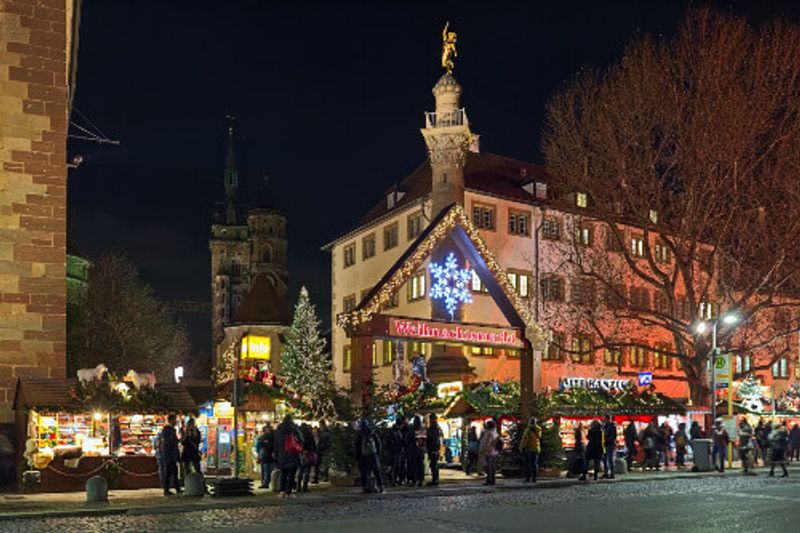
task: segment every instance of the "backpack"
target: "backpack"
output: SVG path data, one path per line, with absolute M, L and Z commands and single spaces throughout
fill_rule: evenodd
M 296 435 L 292 431 L 285 436 L 284 441 L 284 451 L 291 455 L 299 455 L 303 451 L 303 447 Z
M 648 435 L 644 440 L 643 446 L 645 450 L 650 450 L 656 447 L 656 440 L 650 435 Z
M 377 455 L 377 448 L 375 444 L 374 437 L 370 435 L 362 439 L 361 444 L 361 451 L 362 455 Z
M 675 440 L 676 445 L 682 447 L 686 446 L 687 442 L 686 436 L 682 433 L 679 433 Z

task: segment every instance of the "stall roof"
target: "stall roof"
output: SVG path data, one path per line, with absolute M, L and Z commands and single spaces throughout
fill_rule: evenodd
M 13 405 L 15 410 L 23 410 L 30 407 L 49 408 L 56 410 L 68 410 L 75 411 L 83 407 L 71 392 L 79 386 L 78 379 L 39 378 L 19 378 L 17 386 Z M 154 389 L 159 393 L 171 398 L 171 410 L 176 412 L 194 412 L 198 410 L 196 403 L 185 387 L 179 384 L 157 383 Z

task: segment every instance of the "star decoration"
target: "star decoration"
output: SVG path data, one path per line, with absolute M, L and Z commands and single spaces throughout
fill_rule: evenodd
M 445 306 L 453 321 L 455 312 L 460 304 L 473 302 L 469 286 L 472 278 L 472 269 L 459 269 L 455 255 L 451 252 L 446 258 L 443 265 L 431 262 L 429 266 L 434 282 L 431 288 L 431 298 L 444 300 Z

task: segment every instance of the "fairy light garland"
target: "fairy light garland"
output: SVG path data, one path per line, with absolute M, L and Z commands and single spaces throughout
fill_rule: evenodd
M 536 322 L 531 312 L 514 290 L 504 270 L 499 264 L 460 204 L 455 204 L 447 212 L 437 225 L 420 244 L 403 265 L 396 271 L 382 288 L 360 307 L 351 312 L 337 315 L 337 324 L 341 327 L 350 330 L 370 321 L 373 317 L 388 306 L 393 295 L 398 292 L 414 273 L 418 271 L 424 262 L 447 236 L 455 226 L 461 226 L 465 231 L 489 270 L 528 328 L 533 330 L 533 334 L 545 339 L 549 337 L 549 332 Z

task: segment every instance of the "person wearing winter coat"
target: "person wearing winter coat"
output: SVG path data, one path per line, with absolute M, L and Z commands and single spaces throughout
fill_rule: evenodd
M 575 471 L 581 473 L 579 480 L 584 481 L 587 479 L 588 467 L 585 455 L 585 446 L 583 442 L 583 427 L 581 423 L 578 424 L 574 431 L 574 449 Z
M 413 427 L 418 424 L 418 417 L 415 417 L 411 424 L 404 424 L 402 428 L 403 444 L 406 460 L 406 480 L 409 485 L 413 485 L 418 483 L 417 475 L 418 449 L 417 451 L 416 431 Z M 421 426 L 421 421 L 418 425 Z
M 524 431 L 519 444 L 519 450 L 525 459 L 526 471 L 526 475 L 525 482 L 536 482 L 538 473 L 538 460 L 541 449 L 542 428 L 538 425 L 535 417 L 530 417 L 528 424 Z
M 792 428 L 789 432 L 789 442 L 790 450 L 789 459 L 800 460 L 800 428 L 796 422 L 792 427 Z
M 685 467 L 685 459 L 687 452 L 687 447 L 689 442 L 689 438 L 686 434 L 686 424 L 682 422 L 678 424 L 678 429 L 674 436 L 676 451 L 676 465 L 679 467 Z
M 637 450 L 637 432 L 635 424 L 632 420 L 624 430 L 624 437 L 626 448 L 626 461 L 628 470 L 630 471 L 636 458 Z
M 644 463 L 643 468 L 653 468 L 658 471 L 660 470 L 660 465 L 658 457 L 658 444 L 659 432 L 657 427 L 655 421 L 651 421 L 640 434 L 639 439 L 645 453 Z
M 382 445 L 381 441 L 377 433 L 368 419 L 365 418 L 360 421 L 360 428 L 355 437 L 354 442 L 354 448 L 355 454 L 359 467 L 362 488 L 364 493 L 370 493 L 369 480 L 371 475 L 375 480 L 377 490 L 382 494 L 384 491 L 380 460 Z
M 303 438 L 303 450 L 300 455 L 300 465 L 298 471 L 297 488 L 297 492 L 309 492 L 308 486 L 310 479 L 311 471 L 316 464 L 318 459 L 316 451 L 316 443 L 310 425 L 304 423 L 299 427 Z
M 665 420 L 662 425 L 658 428 L 657 437 L 657 445 L 659 460 L 659 467 L 662 460 L 665 467 L 669 467 L 669 456 L 670 444 L 673 432 L 672 428 Z
M 402 485 L 405 479 L 405 473 L 406 469 L 404 439 L 403 437 L 404 431 L 403 427 L 406 423 L 405 419 L 399 419 L 390 430 L 387 444 L 391 460 L 391 478 L 389 481 L 390 486 L 395 486 Z
M 495 428 L 495 424 L 493 420 L 487 420 L 479 442 L 479 456 L 483 458 L 487 478 L 484 485 L 496 485 L 496 467 L 498 452 L 498 444 L 499 436 Z
M 739 426 L 737 434 L 739 442 L 739 452 L 744 473 L 746 474 L 750 473 L 750 468 L 752 464 L 755 447 L 754 441 L 755 437 L 752 427 L 748 422 L 746 418 L 742 417 Z
M 175 415 L 169 415 L 167 418 L 167 423 L 162 429 L 158 438 L 161 473 L 163 492 L 165 496 L 173 495 L 170 489 L 173 485 L 177 493 L 180 493 L 180 489 L 178 477 L 178 462 L 180 458 L 179 449 L 179 440 L 177 431 L 175 427 L 177 423 L 177 419 Z
M 409 479 L 412 485 L 416 483 L 418 487 L 422 486 L 424 479 L 424 458 L 426 447 L 426 431 L 419 416 L 415 416 L 411 425 L 407 453 L 409 465 Z
M 616 449 L 617 427 L 611 416 L 607 414 L 604 418 L 604 422 L 602 427 L 603 433 L 603 445 L 604 449 L 603 458 L 604 471 L 603 478 L 614 479 L 614 464 L 616 457 Z
M 776 422 L 773 429 L 770 434 L 771 458 L 771 464 L 769 476 L 774 476 L 775 465 L 779 463 L 783 471 L 782 477 L 788 477 L 788 471 L 785 462 L 786 449 L 788 448 L 789 440 L 788 432 L 785 426 Z
M 721 418 L 716 418 L 712 432 L 712 464 L 720 473 L 724 472 L 724 466 L 727 454 L 727 447 L 730 440 L 730 437 L 726 429 L 723 427 Z M 717 468 L 717 458 L 719 458 L 719 465 Z
M 294 423 L 291 415 L 287 414 L 275 432 L 275 447 L 277 463 L 280 470 L 280 491 L 282 498 L 291 497 L 295 482 L 297 471 L 300 465 L 300 456 L 303 450 L 303 437 L 299 429 Z
M 477 430 L 475 426 L 471 426 L 468 433 L 467 440 L 467 449 L 465 465 L 465 473 L 469 476 L 473 467 L 477 467 L 479 444 L 479 439 L 477 434 Z
M 180 456 L 184 480 L 188 473 L 195 472 L 202 474 L 201 469 L 201 458 L 200 447 L 202 440 L 202 436 L 196 426 L 194 419 L 190 418 L 187 422 L 181 441 L 182 450 Z
M 318 484 L 321 477 L 323 481 L 328 481 L 328 472 L 324 462 L 324 460 L 330 451 L 331 447 L 331 434 L 326 422 L 321 419 L 319 427 L 316 433 L 317 451 L 317 460 L 314 469 L 314 478 L 312 482 L 314 484 Z
M 586 457 L 587 467 L 589 461 L 594 461 L 594 480 L 598 480 L 598 472 L 602 465 L 603 457 L 603 430 L 599 421 L 593 420 L 587 433 Z
M 426 433 L 426 449 L 429 461 L 432 480 L 426 486 L 437 486 L 439 483 L 439 464 L 440 451 L 443 437 L 441 428 L 439 426 L 436 414 L 432 413 L 429 417 L 429 424 Z
M 258 437 L 255 444 L 256 452 L 259 461 L 261 472 L 261 484 L 259 488 L 265 489 L 270 487 L 272 472 L 276 466 L 275 455 L 275 435 L 270 425 L 266 424 L 262 427 L 262 432 Z

